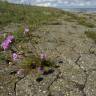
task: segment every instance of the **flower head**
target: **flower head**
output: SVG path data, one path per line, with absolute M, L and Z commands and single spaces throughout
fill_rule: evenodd
M 42 66 L 38 67 L 38 72 L 44 73 L 42 72 L 44 72 L 44 68 L 45 67 Z
M 26 26 L 24 30 L 24 32 L 25 34 L 29 32 L 30 31 L 28 26 Z
M 7 50 L 14 39 L 14 36 L 12 35 L 8 35 L 6 39 L 2 42 L 1 47 L 5 50 Z
M 12 55 L 13 61 L 19 60 L 18 59 L 18 54 L 14 52 Z
M 6 40 L 4 40 L 1 45 L 1 47 L 5 50 L 7 50 L 9 47 L 10 42 Z
M 10 35 L 5 39 L 11 43 L 14 39 L 14 36 L 12 35 Z

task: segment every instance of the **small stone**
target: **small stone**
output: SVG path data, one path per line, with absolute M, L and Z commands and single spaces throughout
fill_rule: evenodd
M 23 55 L 24 53 L 25 52 L 22 51 L 18 52 L 18 55 Z
M 11 62 L 9 62 L 10 67 L 12 65 L 14 64 Z
M 46 91 L 43 91 L 43 93 L 46 93 Z
M 13 94 L 9 92 L 8 95 L 12 95 Z
M 5 60 L 8 65 L 10 61 L 11 60 Z
M 3 89 L 3 86 L 0 86 L 0 89 Z
M 24 73 L 24 69 L 19 69 L 17 72 L 17 76 L 21 78 L 23 78 L 25 74 Z

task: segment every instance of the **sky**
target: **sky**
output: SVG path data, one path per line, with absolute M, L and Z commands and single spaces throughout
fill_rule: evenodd
M 86 8 L 86 7 L 89 8 L 95 7 L 96 9 L 96 0 L 7 0 L 10 2 L 18 3 L 23 4 L 21 3 L 26 4 L 35 5 L 40 6 L 51 7 L 64 8 L 76 8 L 74 7 L 78 8 L 76 7 L 81 8 L 83 8 L 81 7 Z

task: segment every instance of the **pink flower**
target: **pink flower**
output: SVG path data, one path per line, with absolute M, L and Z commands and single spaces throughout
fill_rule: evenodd
M 10 35 L 5 39 L 11 43 L 14 39 L 14 36 L 12 35 Z
M 29 31 L 29 29 L 27 25 L 24 30 L 24 34 L 28 33 Z
M 44 68 L 45 67 L 41 66 L 39 67 L 38 68 L 38 72 L 43 73 L 44 72 Z
M 12 56 L 12 57 L 14 61 L 18 60 L 18 54 L 17 53 L 13 53 Z
M 25 32 L 29 32 L 29 29 L 27 28 L 25 28 Z
M 40 56 L 41 60 L 46 60 L 47 58 L 47 57 L 46 53 L 42 52 L 41 52 Z
M 2 42 L 1 47 L 5 50 L 7 50 L 14 39 L 14 36 L 12 35 L 10 35 Z
M 4 40 L 1 45 L 1 47 L 5 50 L 9 48 L 9 46 L 10 42 L 6 40 Z

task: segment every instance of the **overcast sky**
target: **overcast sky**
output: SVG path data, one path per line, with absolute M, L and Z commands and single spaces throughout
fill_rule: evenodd
M 58 7 L 64 8 L 67 7 L 95 7 L 96 9 L 96 0 L 9 0 L 10 2 L 21 3 L 25 3 L 33 5 L 41 6 L 45 6 Z

